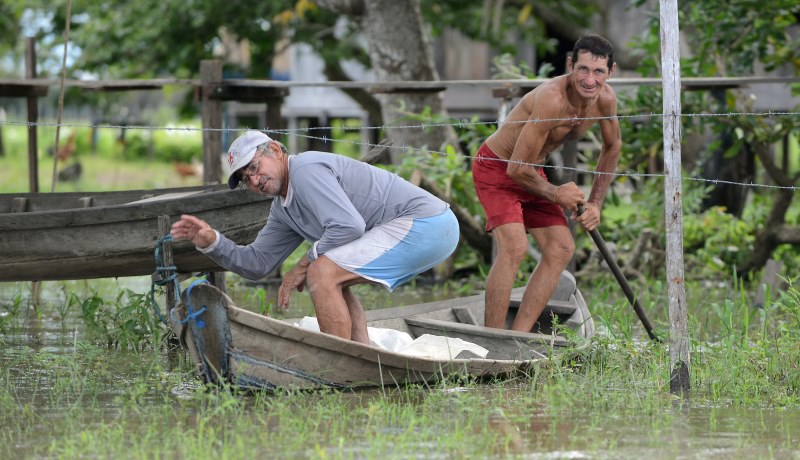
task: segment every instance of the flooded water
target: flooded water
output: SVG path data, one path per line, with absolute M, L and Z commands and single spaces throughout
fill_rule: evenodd
M 572 458 L 713 459 L 800 458 L 800 410 L 787 411 L 783 410 L 693 406 L 689 403 L 687 407 L 650 414 L 618 416 L 611 415 L 567 413 L 562 417 L 532 415 L 530 422 L 520 429 L 520 444 L 524 448 L 533 444 L 555 457 L 542 454 L 537 458 Z
M 20 304 L 12 318 L 13 303 L 26 295 L 27 284 L 0 285 L 0 305 L 2 328 L 0 359 L 0 411 L 15 417 L 0 416 L 0 458 L 12 453 L 17 458 L 50 458 L 53 446 L 75 436 L 72 428 L 77 424 L 88 428 L 124 417 L 139 417 L 147 424 L 144 413 L 192 396 L 197 384 L 187 367 L 176 363 L 174 357 L 117 350 L 86 344 L 85 324 L 76 311 L 58 311 L 70 291 L 82 296 L 95 291 L 99 285 L 91 281 L 47 283 L 41 297 L 49 306 L 40 315 Z M 504 442 L 501 456 L 537 459 L 632 458 L 665 459 L 800 458 L 800 407 L 786 409 L 703 406 L 676 400 L 655 410 L 598 410 L 593 401 L 574 401 L 566 407 L 554 408 L 530 399 L 528 385 L 503 385 L 492 384 L 430 389 L 429 393 L 452 392 L 456 404 L 474 404 L 474 410 L 488 413 L 488 426 L 470 428 L 490 432 Z M 365 304 L 380 307 L 423 302 L 460 295 L 448 288 L 416 285 L 391 295 L 379 290 L 360 293 Z M 229 292 L 236 302 L 256 310 L 273 301 L 274 288 L 255 295 L 253 286 L 236 285 Z M 327 450 L 300 457 L 369 458 L 368 439 L 360 439 L 362 427 L 354 423 L 350 449 L 333 456 Z M 375 399 L 392 398 L 379 389 L 348 394 L 347 399 L 359 410 L 370 411 Z M 103 289 L 113 292 L 124 288 L 143 293 L 149 291 L 149 278 L 106 281 Z M 314 313 L 306 296 L 296 295 L 288 316 L 301 316 Z M 448 421 L 437 420 L 432 426 L 419 428 L 438 431 L 437 437 L 448 437 Z M 397 405 L 422 405 L 421 401 L 401 397 Z M 445 452 L 438 455 L 419 454 L 412 458 L 453 458 Z M 422 452 L 435 451 L 435 446 L 423 446 Z M 398 430 L 389 425 L 378 430 Z M 305 398 L 321 397 L 311 392 Z

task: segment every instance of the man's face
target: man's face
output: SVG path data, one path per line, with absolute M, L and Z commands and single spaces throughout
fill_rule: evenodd
M 251 191 L 268 196 L 278 196 L 282 190 L 285 179 L 284 174 L 285 172 L 282 161 L 282 153 L 278 153 L 281 156 L 260 155 L 252 161 L 250 165 L 245 170 L 246 176 L 242 176 L 243 181 Z M 252 173 L 247 169 L 251 167 Z
M 571 79 L 574 87 L 582 98 L 592 98 L 597 96 L 614 69 L 609 70 L 607 63 L 608 59 L 604 57 L 595 56 L 586 50 L 579 53 L 576 62 L 571 63 Z

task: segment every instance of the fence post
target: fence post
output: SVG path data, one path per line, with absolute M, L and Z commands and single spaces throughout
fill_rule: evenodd
M 38 97 L 34 95 L 28 95 L 27 99 L 28 143 L 29 183 L 29 191 L 34 193 L 39 191 L 38 176 L 38 158 L 37 153 L 38 149 L 37 140 L 38 104 Z M 37 78 L 36 60 L 36 41 L 35 37 L 26 37 L 25 62 L 25 79 L 33 79 Z
M 222 80 L 222 63 L 218 60 L 203 60 L 200 65 L 201 97 L 202 142 L 203 158 L 203 180 L 205 185 L 218 184 L 222 175 L 221 158 L 223 150 L 221 141 L 222 115 L 222 100 L 212 98 L 212 92 L 217 89 Z
M 282 113 L 282 108 L 283 96 L 276 96 L 266 98 L 266 108 L 267 128 L 271 131 L 276 131 L 274 134 L 269 132 L 269 136 L 286 144 L 288 135 L 279 136 L 277 132 L 284 129 L 283 121 L 281 111 Z
M 667 257 L 667 276 L 670 329 L 670 393 L 688 398 L 690 387 L 690 369 L 687 307 L 686 303 L 683 254 L 681 158 L 681 116 L 680 83 L 679 30 L 677 8 L 677 0 L 660 0 L 660 8 L 663 102 L 663 127 L 665 190 L 666 249 Z
M 223 151 L 221 130 L 222 126 L 222 101 L 212 97 L 212 92 L 218 89 L 223 77 L 221 60 L 203 60 L 200 67 L 201 89 L 201 104 L 203 163 L 203 180 L 206 185 L 218 184 L 222 175 L 221 159 Z M 209 282 L 225 292 L 225 272 L 213 272 L 208 275 Z

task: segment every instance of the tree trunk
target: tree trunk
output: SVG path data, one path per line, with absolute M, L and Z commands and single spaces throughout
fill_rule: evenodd
M 728 157 L 727 152 L 733 144 L 734 128 L 726 127 L 720 138 L 721 146 L 711 153 L 711 157 L 704 163 L 702 177 L 709 180 L 719 179 L 722 183 L 714 184 L 709 193 L 704 199 L 702 205 L 702 210 L 706 210 L 716 206 L 723 206 L 726 212 L 739 218 L 742 216 L 749 191 L 747 187 L 738 186 L 738 183 L 747 183 L 753 180 L 755 172 L 755 161 L 753 153 L 748 149 L 746 143 L 734 156 Z
M 350 17 L 359 22 L 368 45 L 368 53 L 378 81 L 435 81 L 439 79 L 433 61 L 431 45 L 423 25 L 419 0 L 317 0 L 319 6 Z M 426 124 L 412 117 L 428 109 L 432 115 L 447 115 L 441 92 L 417 91 L 382 93 L 375 96 L 380 101 L 387 138 L 393 139 L 392 160 L 397 164 L 406 148 L 424 148 L 440 150 L 443 145 L 448 143 L 458 149 L 457 139 L 451 126 L 422 127 Z
M 756 235 L 753 251 L 750 256 L 738 270 L 736 275 L 743 277 L 762 268 L 779 244 L 796 244 L 797 239 L 787 233 L 797 229 L 785 224 L 786 213 L 794 197 L 794 190 L 790 187 L 795 187 L 800 178 L 796 176 L 790 177 L 775 163 L 769 153 L 769 145 L 764 142 L 752 142 L 750 146 L 762 164 L 772 180 L 778 185 L 785 188 L 779 189 L 776 193 L 772 208 L 763 227 Z
M 746 183 L 752 181 L 755 174 L 755 156 L 752 150 L 745 144 L 733 155 L 729 155 L 728 150 L 732 148 L 736 141 L 736 126 L 725 126 L 719 137 L 720 144 L 703 163 L 702 177 L 712 180 L 717 178 L 723 182 L 712 185 L 710 193 L 703 199 L 702 210 L 706 210 L 718 205 L 725 208 L 726 212 L 740 218 L 743 212 L 749 189 L 732 183 Z M 718 114 L 727 112 L 726 89 L 711 89 L 711 95 L 718 101 Z
M 782 243 L 781 235 L 785 233 L 785 221 L 786 213 L 793 200 L 794 191 L 790 189 L 780 189 L 777 193 L 772 208 L 763 228 L 757 233 L 756 238 L 752 252 L 750 256 L 739 269 L 737 275 L 744 278 L 751 273 L 761 269 L 767 262 L 778 245 Z

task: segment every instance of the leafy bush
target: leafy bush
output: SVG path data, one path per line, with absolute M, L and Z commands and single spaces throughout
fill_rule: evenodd
M 147 295 L 137 294 L 128 289 L 122 289 L 112 303 L 108 302 L 96 294 L 83 299 L 71 292 L 68 299 L 68 306 L 78 306 L 81 311 L 81 317 L 87 326 L 87 333 L 92 341 L 112 348 L 141 350 L 147 348 L 158 348 L 164 327 L 153 313 L 151 302 Z
M 753 248 L 755 229 L 753 225 L 725 212 L 722 207 L 713 207 L 700 214 L 689 214 L 684 217 L 684 250 L 687 257 L 686 263 L 693 265 L 687 269 L 696 274 L 705 273 L 708 278 L 717 278 L 725 277 L 730 271 L 730 267 L 739 265 L 742 261 Z

